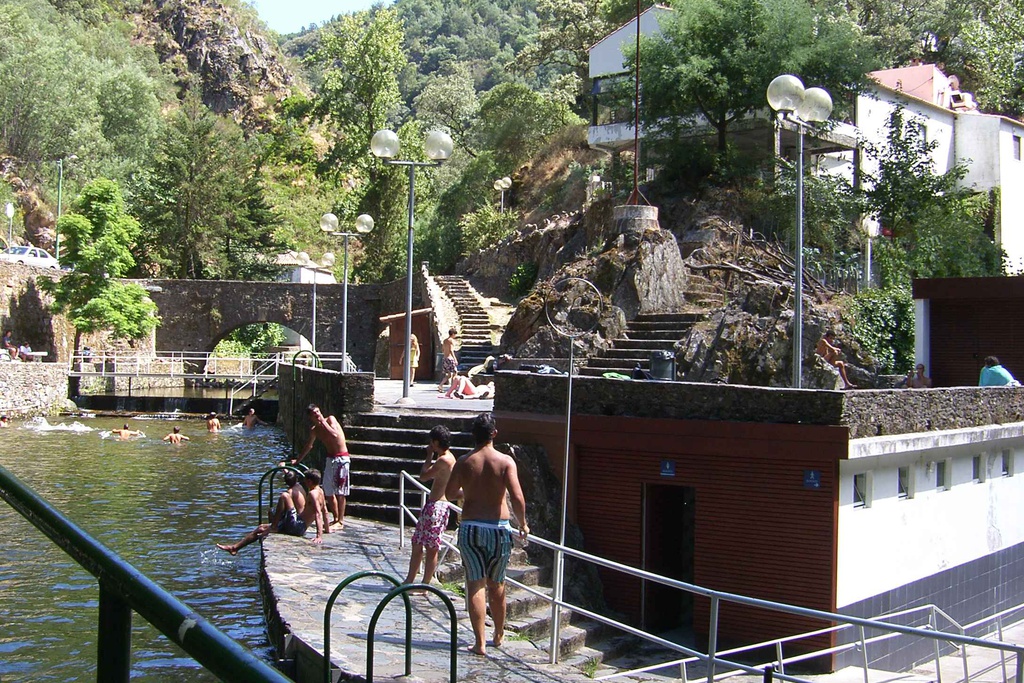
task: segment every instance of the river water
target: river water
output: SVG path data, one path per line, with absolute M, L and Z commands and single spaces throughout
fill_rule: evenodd
M 271 658 L 258 586 L 259 548 L 254 544 L 234 558 L 215 548 L 214 543 L 234 540 L 257 524 L 257 483 L 264 472 L 290 450 L 282 431 L 265 426 L 251 432 L 234 425 L 217 434 L 206 433 L 205 422 L 140 418 L 128 419 L 130 427 L 146 434 L 124 441 L 110 437 L 109 430 L 121 427 L 124 419 L 86 418 L 19 421 L 0 431 L 0 463 L 83 529 L 230 636 L 266 659 Z M 98 598 L 98 582 L 0 499 L 0 671 L 0 682 L 95 681 Z M 136 614 L 132 634 L 132 681 L 197 683 L 217 680 Z M 160 440 L 176 425 L 192 440 L 176 446 Z

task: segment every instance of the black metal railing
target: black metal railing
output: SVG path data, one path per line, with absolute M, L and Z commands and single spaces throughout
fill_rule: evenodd
M 5 468 L 0 465 L 0 495 L 4 500 L 99 581 L 99 615 L 97 647 L 97 680 L 106 683 L 128 682 L 130 675 L 132 611 L 137 613 L 180 647 L 198 663 L 223 681 L 230 683 L 287 683 L 289 679 L 250 651 L 227 636 L 123 559 L 86 533 Z

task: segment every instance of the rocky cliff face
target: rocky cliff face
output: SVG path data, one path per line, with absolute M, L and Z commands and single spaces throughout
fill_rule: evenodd
M 162 61 L 169 66 L 182 86 L 197 78 L 201 85 L 204 103 L 218 113 L 230 115 L 248 127 L 259 127 L 262 117 L 276 101 L 288 96 L 295 85 L 295 79 L 284 66 L 281 55 L 251 18 L 242 16 L 238 11 L 216 0 L 157 0 L 144 4 L 135 19 L 139 41 L 152 45 Z

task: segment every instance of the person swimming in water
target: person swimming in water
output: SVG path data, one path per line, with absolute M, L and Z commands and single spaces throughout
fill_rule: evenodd
M 111 430 L 110 434 L 117 437 L 122 440 L 137 436 L 145 436 L 142 431 L 131 429 L 126 422 L 121 429 Z

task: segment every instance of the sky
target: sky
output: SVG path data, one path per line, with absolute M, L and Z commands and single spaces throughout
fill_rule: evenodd
M 282 34 L 293 33 L 312 23 L 321 24 L 333 16 L 368 9 L 377 2 L 387 5 L 391 4 L 390 0 L 338 0 L 250 0 L 251 4 L 256 8 L 260 16 L 270 28 Z

